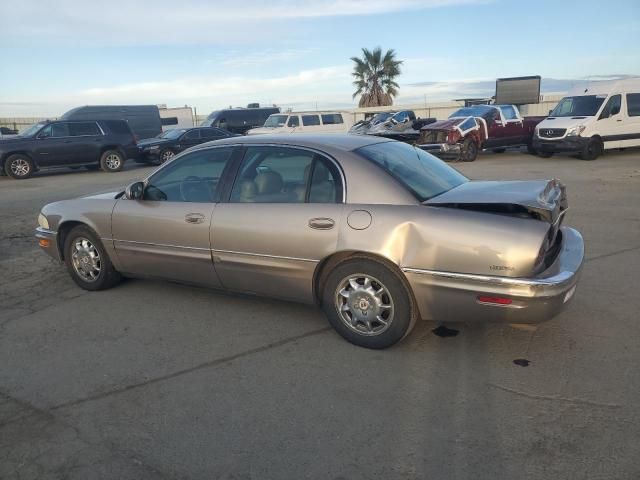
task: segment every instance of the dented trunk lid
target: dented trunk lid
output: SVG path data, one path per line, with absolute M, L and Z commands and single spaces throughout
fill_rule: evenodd
M 442 194 L 423 202 L 424 205 L 463 209 L 489 213 L 516 215 L 524 214 L 542 221 L 555 225 L 562 216 L 568 207 L 565 186 L 555 178 L 550 180 L 518 181 L 470 181 L 462 184 Z

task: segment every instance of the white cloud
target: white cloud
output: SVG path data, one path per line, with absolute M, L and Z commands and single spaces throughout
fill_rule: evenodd
M 111 0 L 107 2 L 91 0 L 61 0 L 53 2 L 38 0 L 21 0 L 16 2 L 0 1 L 0 16 L 5 44 L 21 45 L 25 42 L 38 43 L 46 40 L 48 44 L 63 43 L 74 45 L 134 45 L 207 43 L 216 44 L 240 44 L 256 38 L 264 38 L 268 33 L 288 20 L 324 17 L 373 15 L 399 11 L 416 10 L 472 3 L 486 3 L 486 0 L 273 0 L 267 3 L 262 0 L 245 0 L 241 2 L 230 2 L 203 0 L 184 0 L 177 3 L 173 0 Z

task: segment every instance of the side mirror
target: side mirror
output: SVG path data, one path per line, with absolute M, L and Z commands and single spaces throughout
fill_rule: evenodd
M 144 188 L 144 182 L 140 181 L 136 181 L 126 187 L 125 192 L 125 197 L 129 200 L 139 200 L 143 198 Z

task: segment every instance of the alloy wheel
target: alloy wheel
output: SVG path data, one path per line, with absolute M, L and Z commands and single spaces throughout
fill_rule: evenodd
M 119 168 L 121 164 L 121 160 L 119 156 L 116 154 L 110 154 L 106 157 L 105 162 L 105 164 L 109 170 L 115 170 Z
M 22 158 L 17 158 L 12 161 L 10 167 L 11 171 L 15 176 L 20 177 L 28 175 L 30 170 L 30 166 L 28 161 Z
M 373 277 L 365 274 L 357 274 L 346 277 L 339 283 L 335 293 L 335 306 L 343 323 L 351 330 L 361 335 L 372 336 L 378 335 L 386 331 L 392 323 L 394 315 L 394 304 L 388 289 L 380 281 Z
M 160 159 L 161 163 L 164 163 L 172 159 L 175 155 L 173 151 L 169 150 L 166 150 L 162 152 Z
M 91 241 L 84 237 L 77 237 L 72 245 L 71 254 L 72 263 L 75 271 L 84 281 L 91 282 L 96 281 L 100 274 L 102 265 L 100 255 L 96 247 Z

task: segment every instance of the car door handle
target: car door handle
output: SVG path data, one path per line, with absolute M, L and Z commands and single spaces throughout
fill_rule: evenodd
M 185 215 L 185 221 L 186 223 L 195 224 L 199 224 L 204 222 L 206 217 L 202 214 L 198 213 L 188 213 L 190 214 Z
M 308 223 L 309 227 L 320 230 L 328 230 L 334 228 L 335 222 L 333 219 L 324 217 L 314 218 L 310 219 Z

